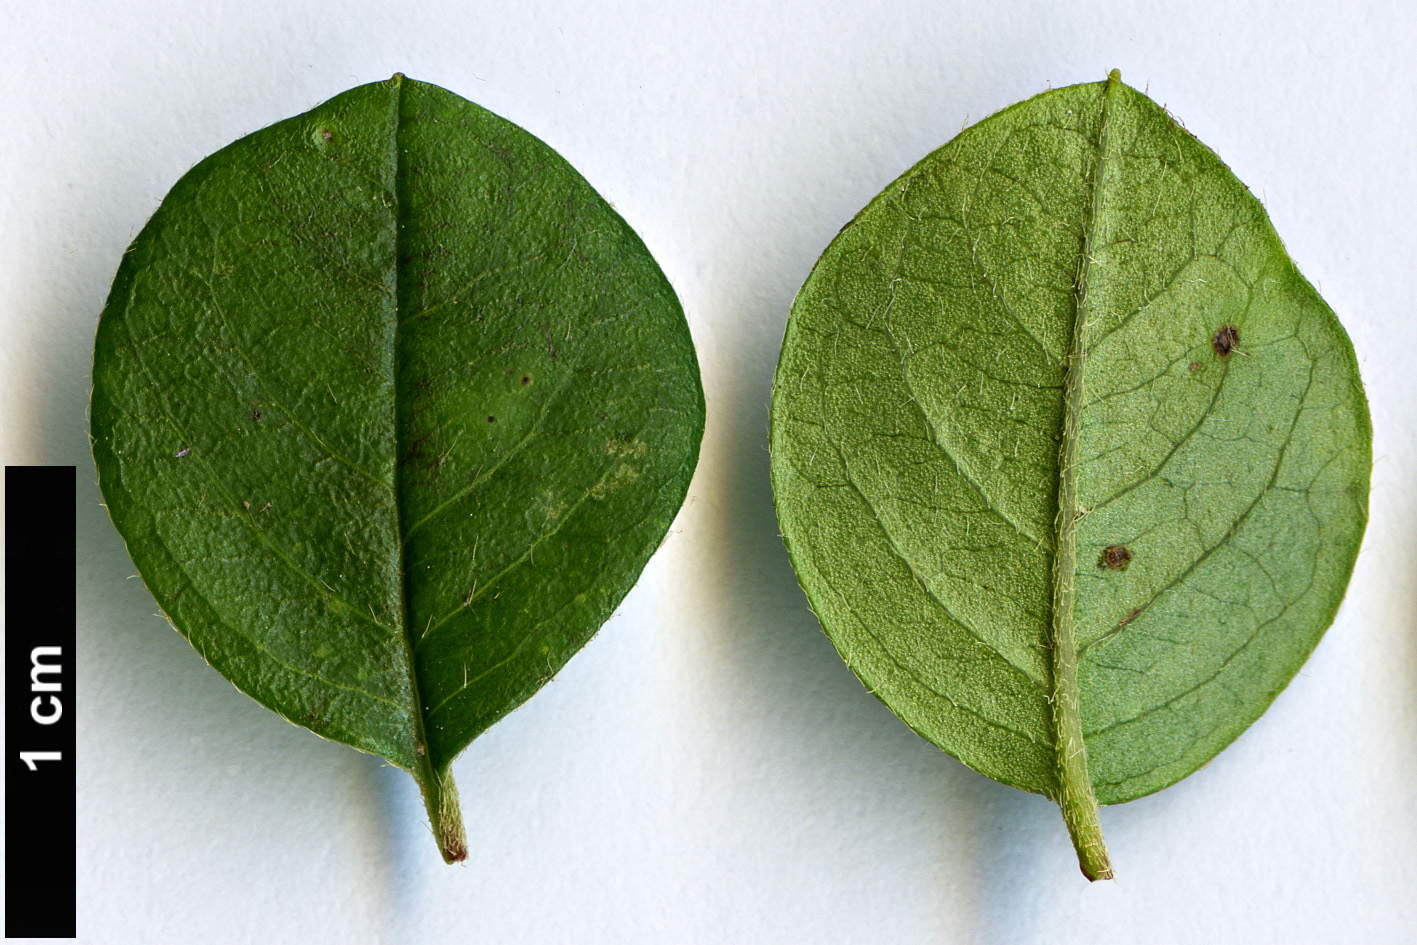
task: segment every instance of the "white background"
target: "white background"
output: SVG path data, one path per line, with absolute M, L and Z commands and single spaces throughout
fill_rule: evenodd
M 4 2 L 0 12 L 0 431 L 4 462 L 78 466 L 79 931 L 93 943 L 763 943 L 1287 943 L 1417 941 L 1417 96 L 1417 14 L 1393 14 L 1407 3 L 938 3 L 862 0 L 832 12 L 821 2 L 384 2 Z M 1207 768 L 1161 794 L 1101 812 L 1119 879 L 1091 886 L 1081 878 L 1056 807 L 973 773 L 908 731 L 851 676 L 809 614 L 776 531 L 765 450 L 770 383 L 791 299 L 829 239 L 873 194 L 964 126 L 1046 88 L 1102 79 L 1110 68 L 1169 108 L 1261 197 L 1299 266 L 1339 313 L 1358 350 L 1375 432 L 1370 525 L 1346 601 L 1328 637 L 1271 711 Z M 121 253 L 176 179 L 197 160 L 244 134 L 395 71 L 451 89 L 531 130 L 572 162 L 641 234 L 681 296 L 699 350 L 710 415 L 700 465 L 679 521 L 616 616 L 550 686 L 472 745 L 455 765 L 472 853 L 465 866 L 441 864 L 411 778 L 285 723 L 225 683 L 159 616 L 99 503 L 86 435 L 89 360 L 96 320 Z

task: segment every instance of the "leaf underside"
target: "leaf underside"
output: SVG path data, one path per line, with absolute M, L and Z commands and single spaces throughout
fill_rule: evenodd
M 693 345 L 675 294 L 637 236 L 562 158 L 528 133 L 441 88 L 397 77 L 344 93 L 313 110 L 250 135 L 204 160 L 180 180 L 124 257 L 100 323 L 95 353 L 92 426 L 101 492 L 140 572 L 167 615 L 211 664 L 243 690 L 291 721 L 409 769 L 427 790 L 472 738 L 531 695 L 593 634 L 631 587 L 684 499 L 703 428 L 703 402 Z
M 1046 92 L 970 128 L 894 182 L 847 226 L 821 257 L 793 306 L 775 384 L 771 431 L 773 481 L 780 524 L 798 577 L 828 636 L 867 687 L 919 733 L 983 774 L 1023 789 L 1059 797 L 1059 765 L 1052 703 L 1056 592 L 1067 584 L 1082 734 L 1097 802 L 1119 803 L 1162 789 L 1201 767 L 1257 718 L 1296 673 L 1334 617 L 1353 566 L 1367 517 L 1371 429 L 1352 346 L 1333 314 L 1288 258 L 1259 203 L 1216 157 L 1153 103 L 1115 79 Z M 1076 350 L 1076 468 L 1065 469 L 1069 356 Z M 1060 492 L 1071 478 L 1077 508 L 1060 509 Z M 1054 562 L 1072 562 L 1055 581 Z

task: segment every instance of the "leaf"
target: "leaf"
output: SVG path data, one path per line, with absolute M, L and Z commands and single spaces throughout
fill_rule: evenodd
M 418 780 L 444 858 L 462 859 L 465 849 L 450 762 L 475 736 L 532 695 L 589 639 L 631 588 L 683 501 L 698 453 L 705 414 L 694 349 L 677 297 L 637 236 L 560 156 L 523 130 L 447 91 L 399 77 L 360 87 L 221 149 L 183 176 L 125 255 L 100 323 L 95 351 L 92 432 L 102 494 L 142 576 L 168 617 L 214 667 L 257 701 L 321 735 L 382 756 Z
M 920 734 L 988 777 L 1059 800 L 1086 875 L 1112 875 L 1095 810 L 1164 789 L 1204 765 L 1262 713 L 1302 665 L 1337 612 L 1366 525 L 1371 426 L 1351 344 L 1335 317 L 1290 261 L 1260 205 L 1219 159 L 1114 72 L 1107 82 L 1052 90 L 988 118 L 924 159 L 865 207 L 823 254 L 794 303 L 776 378 L 771 431 L 773 483 L 782 531 L 798 577 L 828 636 L 865 685 Z

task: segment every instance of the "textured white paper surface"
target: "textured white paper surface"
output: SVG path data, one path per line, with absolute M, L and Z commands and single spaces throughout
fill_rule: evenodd
M 1417 923 L 1417 324 L 1417 19 L 1398 4 L 1264 3 L 852 2 L 597 3 L 119 2 L 52 0 L 0 8 L 0 448 L 5 462 L 78 465 L 79 934 L 90 943 L 1042 943 L 1412 942 Z M 1265 717 L 1207 768 L 1161 794 L 1101 812 L 1119 880 L 1090 886 L 1081 877 L 1055 806 L 978 776 L 908 731 L 853 678 L 817 627 L 789 567 L 772 511 L 765 440 L 771 377 L 794 292 L 836 231 L 892 179 L 966 125 L 1046 88 L 1102 79 L 1112 67 L 1168 108 L 1262 198 L 1297 264 L 1339 314 L 1357 348 L 1375 428 L 1371 524 L 1344 607 L 1311 661 Z M 700 467 L 676 527 L 616 616 L 551 685 L 476 742 L 455 765 L 472 854 L 464 867 L 441 864 L 411 778 L 281 721 L 227 684 L 160 618 L 98 501 L 86 433 L 89 358 L 97 317 L 122 251 L 184 170 L 235 138 L 395 71 L 449 88 L 523 126 L 566 156 L 640 233 L 682 297 L 699 350 L 710 414 Z

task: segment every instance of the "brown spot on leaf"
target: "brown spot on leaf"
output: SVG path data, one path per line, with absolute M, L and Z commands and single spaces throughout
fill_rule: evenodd
M 1220 329 L 1212 340 L 1212 345 L 1217 355 L 1224 357 L 1229 355 L 1239 343 L 1238 331 L 1233 325 L 1227 324 Z
M 1119 571 L 1126 570 L 1132 558 L 1132 554 L 1129 549 L 1122 545 L 1112 545 L 1105 548 L 1099 559 L 1099 567 Z
M 259 410 L 253 409 L 251 412 L 251 417 L 253 421 L 258 421 L 261 419 L 262 415 Z

